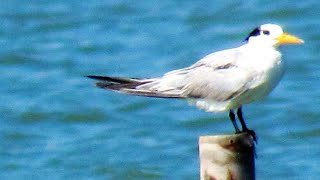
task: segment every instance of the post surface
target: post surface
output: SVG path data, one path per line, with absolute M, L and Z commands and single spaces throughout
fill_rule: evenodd
M 201 136 L 199 139 L 199 146 L 200 168 L 200 179 L 203 180 L 255 180 L 255 143 L 251 135 L 247 133 L 241 133 L 239 134 L 228 135 L 206 136 Z

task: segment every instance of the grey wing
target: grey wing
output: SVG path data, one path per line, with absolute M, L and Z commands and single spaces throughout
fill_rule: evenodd
M 144 84 L 136 88 L 141 89 L 149 90 L 153 92 L 174 94 L 180 97 L 185 98 L 193 98 L 208 99 L 216 101 L 226 101 L 236 97 L 240 95 L 248 90 L 254 86 L 259 75 L 257 72 L 251 71 L 247 69 L 244 69 L 230 62 L 226 63 L 221 63 L 220 66 L 212 66 L 205 64 L 191 67 L 170 72 L 161 78 L 155 80 L 149 83 Z
M 237 49 L 230 49 L 228 50 L 222 51 L 208 55 L 190 67 L 169 72 L 162 77 L 150 83 L 141 86 L 142 89 L 150 89 L 156 91 L 173 93 L 186 98 L 195 98 L 208 99 L 216 101 L 226 101 L 238 96 L 257 85 L 261 77 L 259 73 L 252 70 L 243 68 L 237 65 L 237 62 L 241 55 Z
M 168 98 L 193 98 L 208 99 L 221 102 L 234 98 L 238 96 L 254 86 L 256 81 L 259 76 L 256 72 L 237 66 L 237 60 L 241 54 L 237 49 L 231 49 L 211 54 L 205 57 L 193 65 L 189 67 L 172 71 L 159 78 L 138 80 L 138 79 L 107 77 L 91 76 L 89 77 L 103 81 L 96 83 L 99 87 L 129 94 L 134 95 Z
M 208 99 L 220 102 L 227 101 L 231 99 L 235 98 L 252 88 L 258 76 L 258 73 L 239 67 L 233 64 L 225 64 L 218 68 L 206 67 L 200 67 L 192 71 L 190 75 L 188 80 L 188 84 L 182 89 L 184 95 L 190 98 L 195 98 Z

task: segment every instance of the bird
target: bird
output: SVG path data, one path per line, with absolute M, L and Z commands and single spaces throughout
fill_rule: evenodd
M 86 77 L 97 80 L 96 85 L 97 87 L 114 91 L 131 95 L 161 98 L 169 98 L 186 99 L 190 104 L 195 106 L 208 112 L 228 112 L 236 133 L 249 132 L 256 141 L 255 132 L 247 127 L 242 110 L 242 106 L 261 99 L 268 95 L 275 87 L 281 79 L 286 69 L 286 65 L 279 50 L 280 46 L 286 44 L 301 44 L 305 42 L 302 39 L 284 32 L 281 26 L 275 24 L 267 23 L 254 28 L 245 39 L 241 46 L 233 48 L 215 52 L 205 56 L 190 66 L 180 69 L 170 71 L 159 77 L 151 78 L 132 78 L 108 76 L 92 75 Z M 241 131 L 238 127 L 236 116 L 241 124 Z

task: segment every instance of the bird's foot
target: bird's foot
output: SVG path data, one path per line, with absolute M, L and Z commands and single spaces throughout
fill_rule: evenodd
M 255 143 L 259 142 L 258 141 L 257 136 L 254 130 L 248 129 L 246 128 L 245 130 L 244 128 L 242 132 L 245 132 L 251 135 Z

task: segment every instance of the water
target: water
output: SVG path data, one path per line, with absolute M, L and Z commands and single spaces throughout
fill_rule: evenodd
M 320 48 L 319 21 L 320 4 L 318 0 L 300 1 L 185 1 L 174 0 L 148 1 L 109 0 L 75 1 L 36 1 L 2 0 L 0 8 L 0 68 L 1 72 L 0 123 L 0 179 L 199 179 L 197 140 L 200 135 L 232 133 L 233 129 L 226 113 L 212 115 L 188 106 L 185 101 L 142 98 L 108 92 L 93 87 L 93 83 L 82 76 L 92 74 L 139 77 L 150 77 L 159 76 L 167 71 L 188 66 L 208 53 L 239 45 L 251 30 L 258 25 L 269 22 L 281 24 L 287 31 L 304 39 L 305 45 L 283 47 L 282 51 L 289 66 L 285 77 L 272 94 L 264 100 L 244 107 L 248 125 L 256 131 L 259 137 L 259 143 L 257 147 L 257 179 L 317 179 L 320 172 L 318 165 L 320 158 L 320 123 L 318 122 L 320 101 L 320 81 L 319 52 Z

